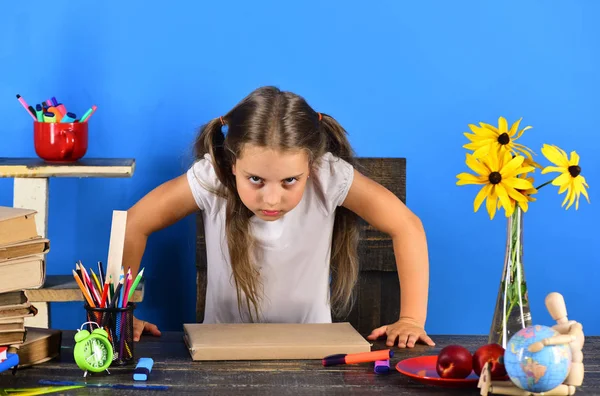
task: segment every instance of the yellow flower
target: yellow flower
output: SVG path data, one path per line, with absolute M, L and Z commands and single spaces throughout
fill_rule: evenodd
M 589 197 L 585 188 L 589 188 L 584 177 L 581 174 L 581 169 L 579 165 L 579 155 L 574 151 L 570 152 L 571 158 L 567 156 L 566 152 L 556 146 L 544 144 L 542 151 L 543 155 L 556 166 L 550 166 L 546 167 L 542 170 L 542 174 L 553 172 L 558 172 L 562 174 L 552 180 L 552 185 L 560 186 L 558 194 L 562 194 L 566 190 L 568 190 L 564 200 L 561 206 L 564 206 L 567 201 L 570 201 L 565 209 L 568 209 L 575 201 L 575 208 L 578 209 L 580 195 L 583 194 L 589 203 Z
M 527 200 L 518 202 L 519 205 L 525 213 L 528 209 L 528 203 L 537 200 L 532 195 L 537 193 L 539 191 L 533 187 L 534 182 L 534 178 L 529 176 L 529 172 L 525 172 L 517 176 L 529 181 L 531 183 L 532 187 L 528 189 L 522 190 L 517 190 L 520 192 L 527 198 Z M 524 158 L 523 165 L 529 167 L 542 169 L 544 167 L 529 158 Z
M 510 198 L 512 208 L 513 212 L 515 204 L 518 204 L 523 212 L 527 212 L 528 208 L 528 203 L 537 200 L 532 195 L 538 192 L 538 190 L 532 187 L 532 188 L 524 190 L 517 189 L 517 191 L 525 196 L 526 200 L 524 201 L 515 201 L 514 199 Z M 528 181 L 533 185 L 534 179 L 529 177 L 523 178 L 523 174 L 518 176 L 519 177 L 524 179 Z M 503 205 L 498 200 L 497 209 L 499 209 Z
M 480 122 L 478 126 L 471 124 L 468 126 L 474 134 L 463 133 L 471 142 L 462 147 L 473 151 L 473 155 L 477 158 L 483 158 L 491 151 L 499 152 L 500 157 L 506 150 L 514 155 L 523 154 L 529 159 L 531 159 L 530 148 L 515 142 L 521 137 L 525 130 L 532 129 L 531 125 L 519 130 L 518 129 L 522 118 L 513 123 L 509 131 L 507 121 L 504 117 L 499 117 L 498 124 L 498 128 L 488 124 Z
M 526 166 L 531 166 L 535 168 L 537 168 L 541 170 L 544 168 L 543 166 L 536 162 L 530 157 L 526 157 L 524 160 L 523 165 Z M 521 175 L 523 177 L 527 177 L 522 175 Z M 524 175 L 526 175 L 525 173 Z
M 495 151 L 490 151 L 489 155 L 480 160 L 468 153 L 466 155 L 466 165 L 475 172 L 477 176 L 467 173 L 461 173 L 456 177 L 458 178 L 457 185 L 473 184 L 482 184 L 483 186 L 475 198 L 474 203 L 474 211 L 477 212 L 482 203 L 486 198 L 486 207 L 491 220 L 494 218 L 497 207 L 498 199 L 504 208 L 508 218 L 514 211 L 515 206 L 511 201 L 511 199 L 518 202 L 527 202 L 527 197 L 517 190 L 527 190 L 533 188 L 532 183 L 528 180 L 517 177 L 520 174 L 533 171 L 533 167 L 529 166 L 522 166 L 525 157 L 518 155 L 513 158 L 509 151 L 505 151 L 502 155 L 498 155 Z
M 526 180 L 530 182 L 532 187 L 524 190 L 517 190 L 525 196 L 527 200 L 525 201 L 519 201 L 518 204 L 523 211 L 523 212 L 527 212 L 528 208 L 528 202 L 532 202 L 537 200 L 532 195 L 538 192 L 538 190 L 533 186 L 534 180 L 532 177 L 524 177 L 524 180 Z

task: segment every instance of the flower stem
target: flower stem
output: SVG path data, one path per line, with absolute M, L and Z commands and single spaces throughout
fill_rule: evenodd
M 551 183 L 553 183 L 551 182 L 555 179 L 551 179 L 553 180 L 550 180 L 544 183 L 537 187 L 536 186 L 536 190 L 538 190 L 547 185 Z
M 507 311 L 506 315 L 506 319 L 507 323 L 511 313 L 516 303 L 516 301 L 514 300 L 512 300 L 510 305 Z M 502 345 L 502 338 L 504 334 L 504 331 L 502 331 L 500 337 L 499 344 Z

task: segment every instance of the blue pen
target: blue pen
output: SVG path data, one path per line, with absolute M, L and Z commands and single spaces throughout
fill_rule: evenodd
M 57 106 L 58 104 L 58 103 L 55 97 L 53 97 L 52 96 L 51 101 L 54 106 Z
M 71 112 L 67 112 L 65 116 L 61 119 L 61 123 L 72 123 L 76 119 L 76 115 L 75 114 Z

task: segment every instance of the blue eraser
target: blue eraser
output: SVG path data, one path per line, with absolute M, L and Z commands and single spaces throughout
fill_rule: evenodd
M 134 380 L 145 381 L 148 379 L 148 376 L 152 369 L 153 365 L 153 359 L 149 358 L 140 358 L 134 370 L 133 378 Z

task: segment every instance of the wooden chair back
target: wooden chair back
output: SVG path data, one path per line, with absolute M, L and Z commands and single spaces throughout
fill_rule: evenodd
M 398 320 L 400 308 L 399 304 L 400 292 L 396 265 L 391 237 L 375 229 L 360 218 L 360 239 L 358 248 L 360 271 L 356 289 L 356 301 L 350 313 L 345 317 L 333 317 L 334 321 L 348 321 L 363 335 L 369 334 L 373 329 L 382 325 L 392 323 Z M 358 157 L 357 162 L 358 170 L 394 193 L 402 202 L 406 203 L 406 158 L 378 158 Z M 196 251 L 197 285 L 196 318 L 198 323 L 203 322 L 206 291 L 206 273 L 207 269 L 206 244 L 202 214 L 198 213 L 196 217 Z

